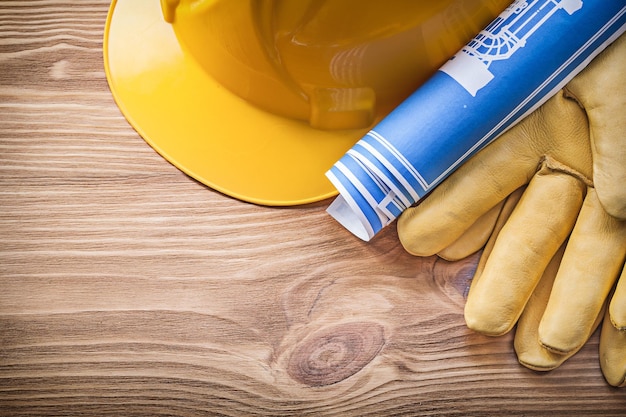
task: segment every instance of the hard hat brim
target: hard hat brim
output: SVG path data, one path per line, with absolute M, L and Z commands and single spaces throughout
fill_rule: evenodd
M 113 0 L 106 22 L 103 50 L 106 76 L 113 96 L 122 113 L 137 132 L 163 157 L 186 174 L 211 188 L 238 199 L 262 205 L 281 206 L 311 203 L 335 196 L 337 192 L 324 174 L 356 141 L 366 133 L 366 129 L 356 130 L 328 131 L 313 129 L 306 123 L 285 118 L 258 109 L 224 88 L 209 75 L 181 47 L 171 26 L 163 20 L 159 2 L 155 0 Z

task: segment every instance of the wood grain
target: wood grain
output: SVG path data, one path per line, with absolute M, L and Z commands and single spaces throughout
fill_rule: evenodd
M 289 208 L 262 207 L 233 200 L 191 180 L 156 154 L 129 126 L 113 102 L 102 70 L 102 35 L 108 1 L 1 0 L 0 13 L 0 416 L 148 416 L 261 415 L 265 416 L 500 415 L 625 415 L 626 391 L 609 388 L 599 370 L 597 333 L 577 355 L 552 373 L 538 374 L 517 365 L 510 336 L 489 338 L 468 332 L 462 320 L 463 295 L 476 263 L 476 256 L 457 263 L 409 256 L 400 248 L 393 225 L 368 245 L 352 237 L 324 213 L 328 202 Z

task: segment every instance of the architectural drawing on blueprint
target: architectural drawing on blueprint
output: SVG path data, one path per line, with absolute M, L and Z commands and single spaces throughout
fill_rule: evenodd
M 532 1 L 516 0 L 505 11 L 446 63 L 440 70 L 453 78 L 473 96 L 482 88 L 488 84 L 494 77 L 489 68 L 493 62 L 507 60 L 517 51 L 525 46 L 529 38 L 556 13 L 562 11 L 571 15 L 583 7 L 583 0 L 536 0 Z

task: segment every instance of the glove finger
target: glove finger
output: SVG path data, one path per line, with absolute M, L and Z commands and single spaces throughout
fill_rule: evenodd
M 450 261 L 456 261 L 464 258 L 476 252 L 482 248 L 491 236 L 505 202 L 502 201 L 482 216 L 454 242 L 436 254 L 441 258 Z
M 515 334 L 514 347 L 520 364 L 528 368 L 538 371 L 554 370 L 578 351 L 573 351 L 566 354 L 560 354 L 544 348 L 539 341 L 538 332 L 538 327 L 545 310 L 564 251 L 566 245 L 562 245 L 550 262 L 537 286 L 530 297 L 518 322 Z M 603 314 L 597 316 L 594 329 L 600 324 Z
M 487 260 L 489 257 L 494 247 L 500 232 L 510 217 L 526 189 L 525 186 L 517 189 L 510 195 L 506 199 L 495 224 L 491 235 L 484 248 L 476 270 L 472 282 L 478 282 L 483 271 Z
M 492 249 L 497 236 L 509 217 L 524 191 L 525 187 L 520 187 L 511 194 L 506 199 L 484 215 L 473 225 L 458 239 L 449 246 L 437 254 L 440 257 L 447 260 L 453 261 L 462 259 L 476 252 L 482 248 L 483 252 L 475 273 L 482 270 L 484 263 Z
M 480 274 L 475 275 L 469 293 L 465 308 L 465 319 L 468 327 L 481 333 L 494 336 L 504 334 L 512 328 L 522 312 L 527 301 L 552 257 L 567 237 L 573 226 L 582 203 L 585 187 L 578 179 L 565 173 L 550 170 L 545 165 L 532 179 L 519 202 L 508 220 L 501 230 Z
M 613 326 L 622 331 L 626 331 L 626 268 L 623 268 L 610 303 L 609 310 L 609 318 Z M 626 353 L 624 353 L 625 357 Z
M 603 323 L 600 337 L 599 352 L 601 370 L 606 380 L 611 386 L 622 387 L 626 386 L 626 330 L 619 330 L 612 325 L 607 311 Z
M 576 99 L 586 111 L 589 120 L 593 159 L 593 174 L 595 187 L 600 201 L 609 214 L 622 219 L 626 219 L 626 189 L 623 185 L 626 181 L 626 146 L 623 146 L 623 135 L 626 130 L 626 118 L 623 113 L 626 106 L 626 77 L 623 72 L 626 67 L 626 34 L 622 36 L 595 58 L 588 67 L 569 83 L 566 89 L 568 95 Z
M 515 333 L 514 346 L 519 362 L 523 365 L 531 369 L 540 371 L 553 369 L 559 365 L 566 359 L 564 355 L 557 354 L 547 350 L 541 346 L 539 342 L 537 329 L 546 306 L 558 268 L 566 245 L 562 245 L 552 259 L 546 268 L 538 284 L 530 297 L 522 314 L 519 319 Z
M 557 352 L 570 352 L 584 344 L 593 330 L 593 323 L 602 309 L 622 267 L 626 253 L 626 222 L 622 222 L 606 213 L 600 203 L 593 188 L 590 187 L 570 238 L 539 328 L 540 341 L 547 348 Z

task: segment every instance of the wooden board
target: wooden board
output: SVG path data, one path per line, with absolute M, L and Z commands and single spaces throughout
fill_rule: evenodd
M 401 248 L 393 225 L 368 245 L 353 237 L 325 214 L 328 201 L 302 207 L 270 208 L 244 203 L 219 194 L 190 179 L 157 155 L 129 126 L 113 101 L 104 76 L 101 47 L 108 1 L 1 0 L 0 15 L 0 415 L 187 416 L 216 415 L 312 416 L 455 415 L 625 415 L 626 391 L 608 387 L 598 365 L 598 335 L 561 368 L 543 375 L 519 366 L 512 349 L 512 335 L 491 339 L 466 330 L 462 314 L 465 293 L 477 256 L 455 263 L 409 256 Z

